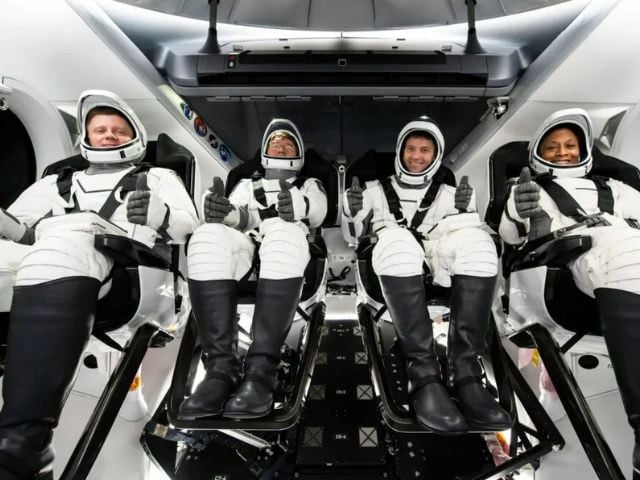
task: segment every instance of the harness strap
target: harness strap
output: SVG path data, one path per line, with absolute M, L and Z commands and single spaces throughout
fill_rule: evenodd
M 587 216 L 581 206 L 564 188 L 554 181 L 554 177 L 547 174 L 537 176 L 535 180 L 546 192 L 552 199 L 562 214 L 579 222 L 583 221 Z M 614 199 L 611 189 L 607 182 L 609 178 L 595 175 L 589 178 L 594 182 L 596 187 L 598 196 L 598 207 L 601 213 L 608 213 L 613 214 Z
M 251 178 L 254 197 L 258 203 L 265 208 L 258 209 L 258 214 L 261 220 L 277 217 L 278 215 L 275 204 L 267 205 L 266 193 L 265 192 L 262 181 L 262 177 L 256 170 Z M 303 185 L 307 179 L 306 177 L 299 176 L 292 182 L 292 186 L 299 188 Z M 308 220 L 304 219 L 302 222 L 309 226 Z
M 445 179 L 446 171 L 441 169 L 433 176 L 432 182 L 420 204 L 412 219 L 410 228 L 416 230 L 422 223 L 441 186 Z
M 390 210 L 394 216 L 398 224 L 406 227 L 414 233 L 422 223 L 440 188 L 445 179 L 446 173 L 444 170 L 439 170 L 433 178 L 431 183 L 411 220 L 410 225 L 407 225 L 407 221 L 402 211 L 401 203 L 396 191 L 393 187 L 391 178 L 390 176 L 380 181 Z
M 605 213 L 613 214 L 614 210 L 614 201 L 612 191 L 610 187 L 607 182 L 609 178 L 601 176 L 594 175 L 589 178 L 595 183 L 598 193 L 598 207 L 602 213 L 607 212 Z
M 120 191 L 120 197 L 123 198 L 130 192 L 135 191 L 138 174 L 148 171 L 151 167 L 151 165 L 144 163 L 140 163 L 132 170 L 125 175 L 112 190 L 105 202 L 98 212 L 98 215 L 107 220 L 109 220 L 121 203 L 116 197 L 116 192 Z
M 394 216 L 398 224 L 405 226 L 407 226 L 407 221 L 404 216 L 402 211 L 401 204 L 400 200 L 395 190 L 392 185 L 391 177 L 385 177 L 381 182 L 382 188 L 388 204 L 390 211 Z

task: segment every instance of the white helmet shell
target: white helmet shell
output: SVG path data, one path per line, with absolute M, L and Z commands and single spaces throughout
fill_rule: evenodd
M 294 123 L 286 119 L 273 119 L 269 124 L 265 130 L 262 141 L 261 154 L 261 163 L 264 169 L 274 169 L 294 171 L 296 172 L 300 171 L 304 163 L 304 146 L 301 135 Z M 276 134 L 284 134 L 290 136 L 296 144 L 297 150 L 296 156 L 284 158 L 268 156 L 267 152 L 270 141 Z
M 593 140 L 593 129 L 591 119 L 585 110 L 578 108 L 555 111 L 541 124 L 529 145 L 529 159 L 530 167 L 538 174 L 549 173 L 560 178 L 572 177 L 576 178 L 585 176 L 591 170 L 593 162 L 592 154 Z M 578 138 L 580 149 L 580 158 L 578 164 L 566 165 L 558 165 L 544 159 L 539 152 L 542 141 L 551 131 L 563 127 L 568 128 L 575 133 Z
M 122 99 L 112 92 L 101 90 L 86 90 L 80 96 L 77 108 L 77 124 L 80 137 L 80 150 L 83 157 L 92 164 L 112 164 L 131 163 L 141 160 L 146 153 L 147 141 L 146 130 L 135 113 Z M 91 146 L 88 141 L 86 119 L 90 111 L 97 107 L 110 107 L 121 113 L 131 126 L 134 132 L 133 138 L 127 143 L 114 147 L 101 148 Z
M 445 144 L 443 134 L 435 122 L 427 116 L 422 116 L 406 124 L 400 132 L 397 139 L 395 161 L 395 170 L 399 181 L 405 184 L 412 185 L 424 185 L 430 181 L 440 167 L 443 155 Z M 433 139 L 436 149 L 435 157 L 431 163 L 424 171 L 417 173 L 413 173 L 407 170 L 402 160 L 405 141 L 408 136 L 417 132 L 423 132 L 429 135 Z

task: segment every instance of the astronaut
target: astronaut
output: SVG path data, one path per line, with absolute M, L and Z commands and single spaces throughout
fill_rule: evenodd
M 634 479 L 640 476 L 640 378 L 638 374 L 640 335 L 640 257 L 640 230 L 634 227 L 640 219 L 640 192 L 617 180 L 591 175 L 593 135 L 591 120 L 583 109 L 568 109 L 555 112 L 544 121 L 529 145 L 529 166 L 537 176 L 532 180 L 529 168 L 523 168 L 517 183 L 510 192 L 501 220 L 499 229 L 501 237 L 508 243 L 516 245 L 535 239 L 539 242 L 568 234 L 589 235 L 592 239 L 592 248 L 567 264 L 578 289 L 596 300 L 604 337 L 629 421 L 635 433 L 635 447 L 633 455 Z
M 179 243 L 198 226 L 198 218 L 191 199 L 179 178 L 170 170 L 140 165 L 146 151 L 147 137 L 143 125 L 128 105 L 111 92 L 92 90 L 80 95 L 77 114 L 81 154 L 90 164 L 86 170 L 60 175 L 49 175 L 29 186 L 8 209 L 0 211 L 0 234 L 7 239 L 1 241 L 0 271 L 3 275 L 2 287 L 3 307 L 11 306 L 6 365 L 3 381 L 3 405 L 0 415 L 0 478 L 10 480 L 53 478 L 50 469 L 54 455 L 51 440 L 79 361 L 91 333 L 97 302 L 111 288 L 110 275 L 114 261 L 94 248 L 93 232 L 73 221 L 75 212 L 92 210 L 122 229 L 127 235 L 163 248 L 168 243 Z M 34 226 L 45 218 L 63 216 L 57 227 L 41 235 Z M 13 299 L 7 292 L 14 284 Z
M 198 228 L 189 242 L 188 255 L 188 279 L 190 296 L 202 346 L 206 376 L 193 393 L 180 407 L 180 417 L 187 419 L 216 415 L 237 419 L 257 418 L 267 415 L 272 409 L 280 351 L 292 322 L 302 290 L 304 272 L 310 257 L 307 236 L 309 229 L 321 226 L 327 211 L 327 197 L 319 180 L 297 176 L 304 163 L 304 145 L 296 126 L 287 119 L 273 119 L 264 133 L 261 152 L 264 175 L 241 180 L 227 199 L 224 195 L 221 178 L 215 178 L 213 186 L 204 196 L 205 224 Z M 255 305 L 251 330 L 252 342 L 244 360 L 243 376 L 237 349 L 237 283 L 251 271 L 256 248 L 260 264 Z
M 356 179 L 345 195 L 345 207 L 342 228 L 347 241 L 353 242 L 364 233 L 373 233 L 378 237 L 372 252 L 372 266 L 379 279 L 384 299 L 394 324 L 399 344 L 406 360 L 411 401 L 419 423 L 432 430 L 444 434 L 462 433 L 470 428 L 485 430 L 502 430 L 511 426 L 511 419 L 482 384 L 479 356 L 483 354 L 497 272 L 497 256 L 493 241 L 484 230 L 475 206 L 475 194 L 465 176 L 457 189 L 443 183 L 445 171 L 440 169 L 445 144 L 442 133 L 432 119 L 424 116 L 407 124 L 400 132 L 396 144 L 395 175 L 380 181 L 367 182 L 363 190 Z M 462 413 L 453 403 L 443 381 L 438 360 L 435 353 L 432 326 L 426 306 L 427 300 L 423 280 L 423 269 L 425 262 L 437 285 L 452 288 L 448 346 L 449 383 L 460 402 Z

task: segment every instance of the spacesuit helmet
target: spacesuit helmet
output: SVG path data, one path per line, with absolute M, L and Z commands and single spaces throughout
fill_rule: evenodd
M 537 174 L 550 173 L 558 178 L 573 177 L 583 177 L 591 170 L 593 162 L 592 154 L 593 140 L 593 129 L 591 119 L 585 110 L 578 108 L 555 111 L 542 123 L 529 145 L 529 162 L 531 167 Z M 578 162 L 570 164 L 559 164 L 543 158 L 542 147 L 547 136 L 563 127 L 574 133 L 577 139 L 580 152 Z
M 433 119 L 426 116 L 422 116 L 408 123 L 403 127 L 398 136 L 396 145 L 395 168 L 396 175 L 400 182 L 410 185 L 423 185 L 429 182 L 441 165 L 445 144 L 443 134 Z M 433 159 L 426 169 L 420 172 L 415 173 L 408 170 L 403 161 L 405 145 L 408 138 L 414 134 L 424 135 L 433 141 L 436 151 Z
M 294 171 L 296 172 L 300 171 L 304 163 L 304 146 L 301 135 L 294 123 L 286 119 L 273 119 L 269 124 L 265 130 L 262 141 L 261 154 L 261 163 L 264 169 L 274 169 Z M 269 146 L 272 141 L 284 141 L 289 144 L 293 143 L 296 151 L 291 150 L 282 154 L 274 155 L 273 153 L 269 154 Z
M 131 163 L 141 160 L 146 153 L 147 137 L 144 127 L 135 113 L 122 99 L 112 92 L 101 90 L 87 90 L 80 95 L 77 107 L 77 124 L 80 137 L 80 151 L 82 156 L 91 163 L 100 164 L 112 164 Z M 133 131 L 133 136 L 128 142 L 112 147 L 95 147 L 90 145 L 88 137 L 87 125 L 90 112 L 99 107 L 106 107 L 120 114 L 126 121 Z

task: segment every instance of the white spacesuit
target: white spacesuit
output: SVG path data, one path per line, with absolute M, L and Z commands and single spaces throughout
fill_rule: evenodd
M 162 168 L 143 169 L 152 198 L 146 224 L 131 223 L 127 217 L 127 196 L 122 190 L 135 185 L 135 178 L 128 182 L 122 180 L 138 171 L 137 162 L 143 159 L 146 148 L 146 132 L 134 112 L 111 92 L 88 91 L 83 94 L 78 105 L 79 130 L 86 140 L 86 127 L 80 122 L 95 106 L 110 106 L 123 112 L 138 132 L 128 144 L 114 149 L 101 149 L 92 147 L 84 141 L 80 144 L 82 155 L 92 164 L 103 166 L 99 172 L 87 170 L 73 172 L 70 177 L 69 191 L 66 199 L 61 196 L 58 175 L 49 175 L 34 183 L 18 197 L 6 212 L 0 213 L 0 235 L 10 240 L 0 240 L 0 247 L 3 253 L 0 257 L 0 311 L 9 311 L 13 285 L 29 285 L 66 277 L 87 275 L 102 282 L 111 271 L 112 261 L 94 249 L 92 235 L 86 233 L 87 225 L 77 223 L 72 215 L 56 219 L 56 229 L 48 229 L 34 247 L 11 241 L 30 243 L 35 241 L 35 225 L 42 222 L 39 228 L 44 227 L 51 216 L 61 216 L 67 213 L 87 211 L 100 212 L 114 191 L 113 211 L 107 219 L 123 229 L 128 236 L 153 247 L 158 238 L 160 244 L 168 242 L 181 243 L 193 230 L 197 220 L 191 200 L 182 183 L 173 171 Z M 57 228 L 67 222 L 68 228 Z M 107 292 L 102 288 L 101 296 Z
M 363 190 L 357 183 L 345 193 L 345 207 L 342 228 L 346 239 L 351 242 L 364 233 L 375 234 L 377 238 L 372 254 L 373 269 L 379 278 L 383 294 L 397 333 L 400 345 L 406 358 L 412 402 L 419 422 L 431 429 L 443 433 L 458 433 L 470 427 L 488 430 L 507 428 L 512 421 L 480 383 L 481 368 L 477 357 L 483 353 L 497 271 L 497 257 L 494 244 L 488 233 L 481 229 L 482 223 L 475 208 L 475 195 L 465 177 L 457 189 L 442 182 L 444 171 L 440 169 L 444 148 L 444 138 L 436 124 L 426 116 L 407 124 L 400 132 L 396 145 L 395 176 L 379 181 L 368 182 Z M 439 365 L 434 352 L 432 327 L 426 308 L 423 269 L 425 262 L 436 284 L 452 288 L 451 315 L 448 345 L 449 380 L 460 400 L 466 420 L 451 401 L 442 381 Z
M 267 415 L 271 409 L 280 349 L 290 327 L 302 289 L 304 272 L 310 257 L 307 236 L 310 228 L 321 226 L 327 211 L 327 199 L 321 184 L 317 179 L 297 177 L 304 161 L 304 148 L 300 133 L 291 121 L 276 118 L 266 128 L 262 144 L 262 164 L 266 174 L 239 181 L 227 200 L 220 179 L 214 179 L 214 186 L 203 197 L 206 224 L 198 228 L 189 242 L 188 255 L 188 277 L 190 294 L 203 348 L 206 377 L 193 394 L 181 405 L 180 414 L 184 419 L 223 414 L 230 418 L 253 418 Z M 252 329 L 252 343 L 245 359 L 243 380 L 239 387 L 240 365 L 236 350 L 237 334 L 236 328 L 237 282 L 250 272 L 257 247 L 260 266 Z M 224 403 L 235 390 L 233 397 Z
M 640 192 L 619 181 L 591 175 L 593 134 L 591 120 L 583 109 L 569 109 L 556 112 L 545 120 L 529 145 L 529 165 L 537 175 L 532 181 L 530 172 L 525 168 L 510 193 L 500 224 L 500 235 L 509 244 L 520 244 L 534 239 L 538 242 L 570 234 L 587 235 L 592 238 L 592 248 L 567 264 L 578 288 L 586 294 L 596 299 L 603 332 L 628 417 L 636 436 L 634 455 L 635 479 L 640 473 L 640 378 L 638 374 L 640 335 L 640 263 L 640 230 L 634 227 L 640 219 Z
M 78 127 L 81 137 L 81 153 L 90 165 L 87 170 L 47 176 L 31 186 L 5 211 L 0 212 L 0 234 L 9 240 L 2 240 L 0 262 L 2 307 L 11 309 L 7 357 L 3 388 L 4 403 L 0 416 L 0 476 L 4 479 L 32 479 L 40 469 L 50 464 L 53 456 L 50 440 L 79 360 L 89 338 L 98 298 L 108 292 L 113 261 L 94 248 L 93 224 L 81 212 L 90 210 L 116 225 L 113 230 L 158 248 L 169 243 L 180 243 L 198 226 L 197 214 L 188 193 L 174 172 L 161 168 L 152 168 L 139 164 L 146 151 L 146 132 L 134 112 L 112 92 L 88 90 L 81 95 L 78 105 Z

